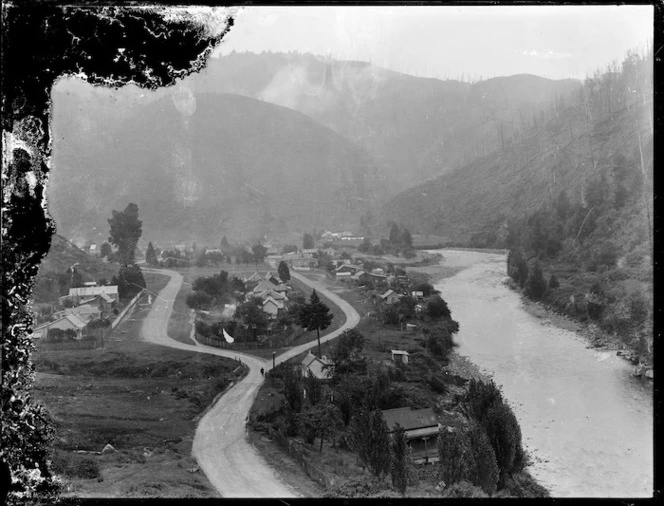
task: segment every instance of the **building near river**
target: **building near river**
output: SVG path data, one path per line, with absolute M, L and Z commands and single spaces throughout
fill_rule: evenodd
M 408 445 L 412 450 L 413 460 L 417 463 L 432 463 L 438 461 L 437 438 L 441 425 L 432 409 L 428 408 L 414 410 L 409 407 L 404 407 L 381 411 L 388 428 L 389 433 L 393 433 L 397 423 L 404 429 Z

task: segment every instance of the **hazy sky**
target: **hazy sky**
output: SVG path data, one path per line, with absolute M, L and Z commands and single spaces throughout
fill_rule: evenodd
M 372 7 L 364 6 L 334 7 L 274 7 L 245 7 L 238 14 L 235 25 L 216 52 L 223 54 L 233 51 L 311 52 L 336 58 L 370 61 L 376 65 L 416 75 L 444 78 L 483 77 L 529 73 L 551 78 L 582 77 L 614 60 L 621 61 L 628 49 L 642 46 L 653 37 L 653 6 L 485 6 L 479 7 L 411 6 Z

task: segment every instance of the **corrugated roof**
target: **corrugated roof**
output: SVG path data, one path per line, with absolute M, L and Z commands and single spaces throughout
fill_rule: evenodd
M 103 286 L 87 287 L 69 288 L 69 296 L 75 296 L 84 297 L 94 295 L 99 295 L 104 294 L 117 296 L 118 292 L 118 286 L 115 285 L 111 286 Z
M 383 417 L 390 431 L 393 431 L 397 423 L 406 430 L 422 429 L 421 428 L 438 426 L 438 421 L 432 409 L 428 408 L 413 410 L 408 407 L 385 410 L 382 411 Z

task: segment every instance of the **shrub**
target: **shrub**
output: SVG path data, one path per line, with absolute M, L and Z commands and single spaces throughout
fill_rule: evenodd
M 538 261 L 535 261 L 534 265 L 528 276 L 526 286 L 526 294 L 535 300 L 541 300 L 541 299 L 546 291 L 547 284 Z
M 555 275 L 552 274 L 549 280 L 549 281 L 548 285 L 550 289 L 554 289 L 559 287 L 560 286 L 558 281 Z
M 444 318 L 451 319 L 451 313 L 448 307 L 446 302 L 438 295 L 436 295 L 427 302 L 426 307 L 426 311 L 428 316 L 434 319 Z

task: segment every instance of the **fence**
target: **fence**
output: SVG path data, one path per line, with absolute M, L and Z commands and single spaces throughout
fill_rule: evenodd
M 195 337 L 197 341 L 203 344 L 224 349 L 236 350 L 282 348 L 287 347 L 295 337 L 291 336 L 285 339 L 281 338 L 267 339 L 261 342 L 240 342 L 228 343 L 223 338 L 211 337 L 206 337 L 196 332 Z M 297 333 L 292 334 L 297 336 Z
M 114 329 L 124 318 L 131 309 L 133 309 L 136 304 L 145 291 L 143 290 L 138 293 L 120 313 L 116 317 L 111 324 L 111 329 Z
M 334 484 L 334 480 L 329 477 L 310 462 L 307 459 L 301 451 L 297 449 L 294 443 L 288 439 L 285 435 L 270 428 L 269 433 L 278 446 L 288 453 L 300 466 L 311 479 L 326 488 L 331 488 Z

